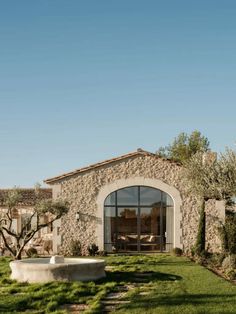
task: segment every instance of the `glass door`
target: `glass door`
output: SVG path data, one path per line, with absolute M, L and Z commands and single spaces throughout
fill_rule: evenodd
M 138 216 L 138 208 L 119 208 L 121 207 L 117 208 L 117 247 L 118 251 L 137 251 L 138 249 Z
M 104 242 L 105 248 L 108 252 L 115 251 L 169 251 L 172 249 L 173 241 L 173 233 L 174 229 L 173 216 L 174 210 L 173 201 L 169 195 L 157 189 L 141 186 L 135 186 L 131 187 L 127 187 L 113 192 L 106 198 L 104 205 Z
M 147 208 L 140 208 L 140 251 L 162 251 L 164 250 L 165 242 L 165 231 L 166 233 L 165 221 L 163 218 L 163 209 L 160 207 L 155 207 L 151 208 L 145 207 Z

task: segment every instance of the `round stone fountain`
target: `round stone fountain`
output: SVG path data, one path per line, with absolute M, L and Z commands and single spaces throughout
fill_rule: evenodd
M 85 258 L 65 258 L 62 256 L 53 256 L 50 258 L 32 258 L 14 261 L 10 262 L 11 274 L 11 279 L 14 279 L 20 282 L 39 283 L 43 283 L 53 281 L 85 281 L 96 280 L 105 277 L 105 262 L 104 260 Z

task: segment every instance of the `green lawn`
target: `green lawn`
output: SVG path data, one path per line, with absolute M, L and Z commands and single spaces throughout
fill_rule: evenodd
M 112 256 L 106 257 L 107 265 L 109 266 L 106 278 L 97 282 L 80 283 L 80 282 L 69 283 L 27 284 L 18 283 L 9 279 L 10 271 L 8 265 L 9 260 L 5 258 L 0 258 L 0 312 L 5 314 L 10 313 L 68 313 L 62 309 L 63 304 L 82 304 L 86 305 L 86 309 L 85 313 L 102 313 L 103 306 L 102 301 L 108 294 L 128 287 L 129 291 L 123 295 L 122 300 L 131 301 L 128 303 L 121 303 L 115 310 L 116 313 L 143 313 L 172 314 L 176 313 L 180 314 L 203 313 L 209 314 L 236 313 L 236 286 L 218 277 L 206 269 L 194 263 L 183 257 L 175 257 L 168 255 L 159 255 L 133 256 Z

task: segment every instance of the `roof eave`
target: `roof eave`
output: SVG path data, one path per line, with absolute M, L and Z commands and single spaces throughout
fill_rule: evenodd
M 121 160 L 134 157 L 138 155 L 143 156 L 151 156 L 159 158 L 176 164 L 179 165 L 178 163 L 172 160 L 166 159 L 159 156 L 153 153 L 139 149 L 137 151 L 133 152 L 114 158 L 110 159 L 81 168 L 67 173 L 65 173 L 55 177 L 49 178 L 43 181 L 47 184 L 52 184 L 56 182 L 72 176 L 78 174 L 86 172 L 95 169 L 99 168 L 108 164 L 111 164 Z

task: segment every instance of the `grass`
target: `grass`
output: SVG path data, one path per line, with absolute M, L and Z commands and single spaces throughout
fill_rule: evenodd
M 66 283 L 29 284 L 25 283 L 18 283 L 9 279 L 10 272 L 8 264 L 10 259 L 4 258 L 0 258 L 0 312 L 5 314 L 10 313 L 36 313 L 40 314 L 53 313 L 67 313 L 60 307 L 66 304 L 86 304 L 87 306 L 85 313 L 102 313 L 102 307 L 101 301 L 108 293 L 117 291 L 120 286 L 133 286 L 124 297 L 124 301 L 129 299 L 130 303 L 120 304 L 115 311 L 117 313 L 131 313 L 135 314 L 148 313 L 167 314 L 171 313 L 192 314 L 190 313 L 207 314 L 236 313 L 236 286 L 215 275 L 201 266 L 194 263 L 183 257 L 174 257 L 169 255 L 157 254 L 158 255 L 116 256 L 112 256 L 106 257 L 107 266 L 110 266 L 106 278 L 95 283 L 91 282 L 84 283 L 80 282 Z

